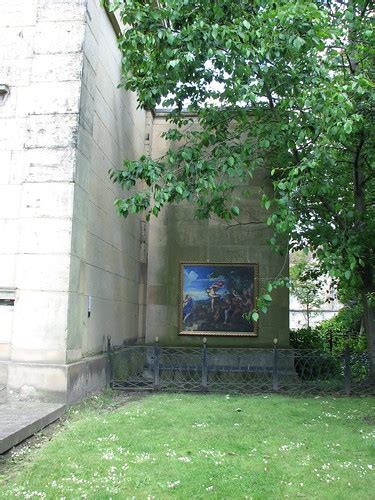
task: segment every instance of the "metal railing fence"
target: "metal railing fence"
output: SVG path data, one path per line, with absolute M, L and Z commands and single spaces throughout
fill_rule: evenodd
M 107 350 L 107 375 L 108 385 L 114 389 L 130 391 L 214 392 L 237 393 L 261 393 L 270 392 L 299 395 L 308 394 L 375 394 L 375 388 L 370 372 L 369 358 L 366 353 L 351 353 L 348 347 L 340 354 L 317 350 L 281 349 L 276 347 L 269 349 L 245 348 L 222 348 L 208 347 L 205 341 L 201 347 L 172 347 L 160 346 L 158 342 L 153 345 L 140 345 L 121 347 L 112 347 L 108 337 Z

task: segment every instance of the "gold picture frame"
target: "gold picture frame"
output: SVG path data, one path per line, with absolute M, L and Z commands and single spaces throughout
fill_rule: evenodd
M 251 312 L 257 299 L 259 291 L 259 265 L 255 263 L 191 262 L 180 262 L 179 271 L 179 335 L 200 336 L 212 336 L 247 337 L 258 336 L 258 322 L 249 321 L 242 316 L 246 312 Z

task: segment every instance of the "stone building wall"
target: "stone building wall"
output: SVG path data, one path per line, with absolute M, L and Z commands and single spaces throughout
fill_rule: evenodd
M 18 393 L 33 396 L 42 395 L 52 387 L 58 397 L 66 392 L 65 362 L 66 357 L 67 306 L 69 298 L 70 255 L 74 185 L 75 146 L 79 113 L 80 79 L 84 33 L 85 8 L 83 2 L 16 1 L 2 1 L 0 20 L 1 27 L 0 82 L 9 86 L 9 95 L 0 108 L 1 163 L 2 181 L 0 200 L 0 213 L 5 229 L 0 240 L 8 245 L 7 254 L 2 253 L 0 268 L 0 287 L 15 290 L 15 301 L 12 330 L 3 343 L 2 372 L 11 394 Z
M 108 173 L 109 168 L 119 168 L 124 158 L 135 159 L 144 153 L 146 117 L 145 112 L 137 109 L 136 95 L 117 89 L 120 79 L 121 55 L 116 45 L 115 34 L 107 16 L 96 0 L 89 0 L 87 6 L 87 20 L 83 53 L 83 70 L 81 91 L 72 233 L 71 290 L 69 305 L 67 347 L 67 361 L 71 363 L 101 351 L 105 346 L 105 338 L 108 334 L 115 345 L 137 341 L 143 312 L 142 293 L 145 276 L 145 265 L 143 261 L 141 239 L 143 232 L 141 219 L 135 216 L 125 221 L 119 218 L 113 204 L 115 198 L 120 195 L 119 187 L 111 182 Z M 87 378 L 86 369 L 78 371 L 71 378 L 70 393 L 85 386 Z M 88 302 L 92 311 L 88 317 Z
M 146 338 L 147 342 L 153 342 L 157 336 L 161 343 L 169 345 L 202 345 L 202 336 L 178 336 L 179 328 L 179 320 L 178 316 L 180 289 L 179 282 L 179 262 L 224 263 L 255 263 L 259 265 L 259 288 L 278 275 L 284 276 L 288 275 L 288 257 L 282 257 L 274 254 L 266 241 L 272 236 L 266 223 L 267 215 L 261 206 L 260 199 L 263 192 L 268 192 L 272 189 L 270 179 L 259 170 L 254 176 L 249 189 L 251 197 L 239 204 L 243 217 L 242 221 L 258 221 L 253 225 L 246 225 L 229 228 L 223 221 L 213 219 L 205 221 L 195 220 L 193 214 L 194 208 L 186 204 L 168 207 L 156 218 L 151 219 L 149 232 L 148 291 Z M 273 339 L 277 336 L 280 347 L 289 347 L 288 302 L 288 289 L 278 289 L 273 294 L 273 302 L 267 315 L 261 315 L 257 337 L 226 337 L 209 336 L 208 343 L 213 346 L 233 346 L 268 347 L 273 346 Z M 158 113 L 153 120 L 152 151 L 153 158 L 159 158 L 164 154 L 169 145 L 160 135 L 169 127 L 165 120 L 165 113 Z
M 123 157 L 134 158 L 143 152 L 145 113 L 136 110 L 135 97 L 117 88 L 120 78 L 120 58 L 115 33 L 105 12 L 95 0 L 0 0 L 0 84 L 9 86 L 9 94 L 0 106 L 0 299 L 15 294 L 15 306 L 0 306 L 0 387 L 7 385 L 10 397 L 33 397 L 59 400 L 74 399 L 104 383 L 104 358 L 92 356 L 103 351 L 105 335 L 111 335 L 115 342 L 134 341 L 138 336 L 140 283 L 143 279 L 140 248 L 141 222 L 138 217 L 123 223 L 117 216 L 113 204 L 116 192 L 108 177 L 108 168 L 120 165 Z M 92 311 L 88 318 L 89 295 Z
M 112 201 L 121 193 L 108 177 L 108 169 L 121 166 L 123 158 L 136 159 L 144 152 L 159 157 L 168 146 L 159 135 L 166 126 L 164 114 L 154 115 L 137 109 L 136 95 L 119 90 L 121 55 L 116 42 L 116 25 L 96 0 L 0 0 L 0 399 L 6 387 L 10 398 L 33 398 L 64 402 L 78 399 L 90 391 L 103 387 L 105 380 L 105 336 L 111 336 L 113 344 L 153 342 L 157 336 L 167 345 L 189 345 L 200 343 L 202 339 L 178 336 L 178 269 L 180 261 L 223 262 L 255 262 L 260 264 L 260 282 L 279 274 L 283 261 L 270 252 L 266 242 L 268 231 L 263 224 L 229 229 L 219 221 L 195 221 L 190 206 L 169 207 L 148 226 L 137 215 L 123 221 L 117 215 Z M 276 335 L 284 346 L 288 341 L 288 296 L 286 291 L 279 291 L 269 314 L 260 321 L 259 337 L 236 339 L 211 338 L 210 344 L 268 346 Z M 253 189 L 255 198 L 243 208 L 260 218 L 258 198 L 261 189 L 269 189 L 268 179 L 259 176 Z

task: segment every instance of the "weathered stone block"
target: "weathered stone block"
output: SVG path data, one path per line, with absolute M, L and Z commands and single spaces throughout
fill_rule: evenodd
M 81 77 L 83 54 L 79 52 L 75 53 L 59 54 L 36 54 L 33 59 L 31 74 L 31 80 L 33 83 L 42 82 L 57 82 L 80 81 Z
M 79 120 L 80 126 L 86 130 L 88 134 L 92 135 L 93 130 L 94 110 L 95 109 L 94 102 L 94 98 L 90 94 L 84 85 L 82 85 L 80 101 L 80 113 Z
M 38 10 L 37 12 L 38 22 L 49 21 L 84 21 L 85 10 L 86 4 L 86 0 L 38 0 Z
M 22 150 L 24 146 L 26 135 L 26 118 L 2 118 L 1 121 L 0 147 L 0 151 Z
M 87 230 L 87 226 L 86 222 L 83 222 L 74 218 L 72 228 L 71 249 L 72 253 L 77 256 L 82 258 L 86 258 L 86 248 L 87 248 L 86 244 L 87 240 L 86 236 Z
M 1 10 L 0 23 L 0 27 L 5 26 L 21 27 L 33 25 L 36 23 L 37 4 L 37 0 L 12 0 L 11 2 L 7 1 L 2 1 Z
M 82 79 L 82 83 L 87 89 L 89 93 L 92 97 L 94 97 L 96 92 L 96 74 L 94 69 L 87 58 L 83 52 L 83 60 Z
M 19 254 L 17 257 L 17 287 L 24 290 L 65 291 L 69 291 L 69 280 L 71 260 L 69 255 L 57 255 Z
M 33 55 L 33 47 L 35 32 L 35 27 L 9 27 L 5 28 L 1 28 L 1 32 L 0 59 L 2 61 L 12 61 L 16 59 L 22 60 L 26 58 L 31 58 Z
M 72 182 L 74 178 L 75 162 L 75 157 L 76 151 L 71 147 L 58 149 L 54 148 L 36 148 L 27 150 L 18 155 L 20 158 L 13 156 L 15 163 L 23 163 L 27 171 L 23 181 L 30 182 Z
M 31 115 L 27 120 L 27 135 L 25 143 L 25 148 L 42 148 L 65 147 L 71 147 L 76 145 L 76 138 L 78 126 L 78 115 L 74 114 L 67 114 L 63 115 Z M 18 149 L 22 148 L 14 148 Z
M 12 343 L 14 348 L 48 350 L 64 350 L 66 346 L 67 312 L 68 304 L 68 292 L 34 291 L 30 291 L 20 290 L 17 295 L 14 318 Z
M 74 180 L 77 184 L 81 186 L 83 190 L 87 192 L 89 188 L 90 172 L 91 166 L 90 162 L 81 152 L 77 150 L 76 155 L 76 163 L 75 167 Z
M 70 219 L 62 219 L 41 217 L 43 218 L 34 218 L 20 219 L 19 224 L 19 232 L 20 236 L 18 246 L 18 252 L 26 254 L 69 254 L 71 250 L 71 244 L 72 222 Z
M 4 253 L 7 254 L 15 254 L 18 248 L 19 226 L 19 220 L 15 218 L 16 219 L 0 219 L 0 236 L 1 234 L 0 243 L 0 254 Z
M 92 143 L 92 133 L 84 128 L 85 127 L 80 126 L 78 131 L 77 144 L 77 148 L 79 152 L 89 160 L 91 160 Z
M 1 79 L 9 85 L 11 89 L 18 86 L 25 86 L 30 84 L 31 72 L 32 58 L 26 58 L 11 60 L 0 60 L 0 71 Z
M 74 21 L 70 22 L 64 21 L 56 21 L 52 22 L 39 22 L 36 29 L 34 47 L 34 52 L 37 54 L 45 54 L 82 52 L 84 38 L 85 26 L 81 21 Z
M 81 357 L 82 339 L 84 334 L 87 330 L 87 325 L 91 318 L 88 317 L 88 295 L 81 293 L 70 293 L 69 297 L 68 314 L 67 346 L 68 350 L 72 351 L 70 355 L 73 356 L 73 351 L 80 351 L 80 355 Z
M 79 81 L 74 82 L 64 82 L 34 83 L 27 87 L 18 89 L 17 112 L 18 116 L 24 116 L 30 114 L 38 114 L 36 115 L 59 113 L 57 114 L 78 113 L 79 107 L 80 89 L 81 85 Z
M 0 185 L 0 213 L 2 218 L 7 219 L 14 219 L 19 217 L 19 208 L 20 202 L 21 186 L 15 185 Z
M 39 349 L 31 347 L 27 348 L 20 346 L 13 345 L 11 351 L 11 356 L 12 362 L 16 362 L 37 363 L 44 364 L 57 363 L 64 364 L 66 361 L 66 352 L 65 348 L 59 349 L 49 349 L 39 348 Z
M 83 293 L 85 289 L 85 285 L 86 263 L 85 261 L 71 254 L 70 259 L 70 264 L 69 287 L 69 291 L 76 293 Z
M 98 61 L 99 45 L 97 40 L 94 34 L 91 29 L 90 25 L 87 25 L 86 28 L 84 44 L 84 52 L 85 56 L 94 70 L 96 68 Z M 108 49 L 106 45 L 106 57 L 110 59 L 110 54 L 108 53 Z
M 100 390 L 104 388 L 106 384 L 106 356 L 98 356 L 67 365 L 68 402 L 72 402 L 82 398 L 91 392 Z
M 50 217 L 55 218 L 71 218 L 73 214 L 73 201 L 74 187 L 73 183 L 26 183 L 22 186 L 21 217 L 26 218 Z
M 16 267 L 16 262 L 14 254 L 0 254 L 0 282 L 2 287 L 9 288 L 14 288 L 15 281 Z
M 9 365 L 8 378 L 8 384 L 10 396 L 14 398 L 17 394 L 22 396 L 23 392 L 29 391 L 30 395 L 35 399 L 62 402 L 66 402 L 67 384 L 66 367 L 52 364 L 48 365 L 19 363 L 12 363 Z
M 1 164 L 0 173 L 0 185 L 9 183 L 10 172 L 12 167 L 11 166 L 11 151 L 0 151 L 0 166 Z

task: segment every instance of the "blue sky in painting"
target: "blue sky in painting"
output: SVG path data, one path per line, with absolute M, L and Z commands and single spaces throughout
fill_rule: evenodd
M 184 267 L 184 291 L 183 289 L 184 297 L 187 293 L 195 300 L 209 300 L 206 290 L 212 286 L 216 282 L 220 280 L 226 282 L 226 280 L 224 276 L 212 278 L 207 277 L 214 271 L 214 267 L 207 265 L 202 266 L 186 265 Z M 227 288 L 225 283 L 224 287 L 219 289 L 217 293 L 222 297 L 228 292 Z

